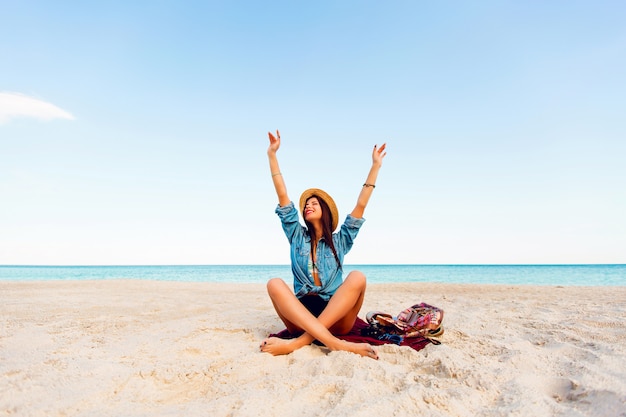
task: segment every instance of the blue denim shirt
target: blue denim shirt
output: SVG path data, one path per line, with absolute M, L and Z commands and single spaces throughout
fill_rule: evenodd
M 283 229 L 290 243 L 291 261 L 291 266 L 294 279 L 294 294 L 299 298 L 308 294 L 316 294 L 328 301 L 342 283 L 342 269 L 338 266 L 332 250 L 323 239 L 318 242 L 316 256 L 321 286 L 315 286 L 313 277 L 308 268 L 311 249 L 311 238 L 306 228 L 299 223 L 299 214 L 292 201 L 284 207 L 278 206 L 275 211 L 281 220 Z M 356 236 L 365 219 L 361 218 L 356 218 L 348 214 L 345 221 L 341 226 L 339 231 L 333 234 L 333 241 L 339 260 L 343 264 L 344 255 L 350 251 Z

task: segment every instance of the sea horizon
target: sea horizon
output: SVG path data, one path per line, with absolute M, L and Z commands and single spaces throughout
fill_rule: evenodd
M 626 264 L 344 264 L 344 278 L 349 271 L 358 269 L 366 275 L 369 283 L 375 284 L 380 283 L 435 282 L 442 283 L 475 284 L 611 286 L 626 286 Z M 290 264 L 256 264 L 140 265 L 0 265 L 0 281 L 96 280 L 117 279 L 136 279 L 166 281 L 197 282 L 247 283 L 263 283 L 273 277 L 281 277 L 290 283 L 291 279 Z
M 276 263 L 185 263 L 141 264 L 143 263 L 113 264 L 89 264 L 0 264 L 0 267 L 127 267 L 162 266 L 166 267 L 171 266 L 246 266 L 289 266 L 288 262 L 284 264 Z M 599 266 L 607 265 L 614 266 L 626 266 L 626 263 L 602 263 L 584 262 L 582 263 L 347 263 L 344 265 L 381 265 L 386 266 L 390 265 L 411 266 L 584 266 L 588 265 Z

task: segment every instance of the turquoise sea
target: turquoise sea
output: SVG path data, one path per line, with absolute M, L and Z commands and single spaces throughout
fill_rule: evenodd
M 370 283 L 426 282 L 455 283 L 494 284 L 563 285 L 590 286 L 626 286 L 626 264 L 615 265 L 344 265 L 344 272 L 357 269 L 365 273 Z M 286 265 L 215 265 L 193 266 L 8 266 L 0 266 L 0 280 L 8 281 L 89 280 L 130 279 L 193 282 L 263 283 L 272 277 L 281 277 L 289 281 L 291 277 L 290 267 Z

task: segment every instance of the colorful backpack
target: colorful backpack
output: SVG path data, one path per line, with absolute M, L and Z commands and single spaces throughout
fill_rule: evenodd
M 423 302 L 414 305 L 402 311 L 395 317 L 387 313 L 376 311 L 371 311 L 365 316 L 370 326 L 366 331 L 369 335 L 374 336 L 380 339 L 387 339 L 399 343 L 405 338 L 421 336 L 429 339 L 440 336 L 445 332 L 442 323 L 445 312 L 441 309 Z

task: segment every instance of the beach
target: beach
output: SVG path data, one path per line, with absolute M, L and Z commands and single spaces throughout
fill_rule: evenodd
M 377 347 L 379 361 L 344 352 L 332 352 L 313 344 L 286 356 L 274 357 L 258 350 L 262 339 L 283 329 L 261 284 L 200 283 L 128 280 L 61 281 L 0 282 L 0 415 L 41 416 L 412 416 L 626 416 L 626 287 L 532 286 L 422 283 L 369 285 L 360 318 L 373 309 L 395 314 L 422 300 L 445 310 L 445 332 L 439 345 L 430 344 L 420 351 L 391 344 Z

